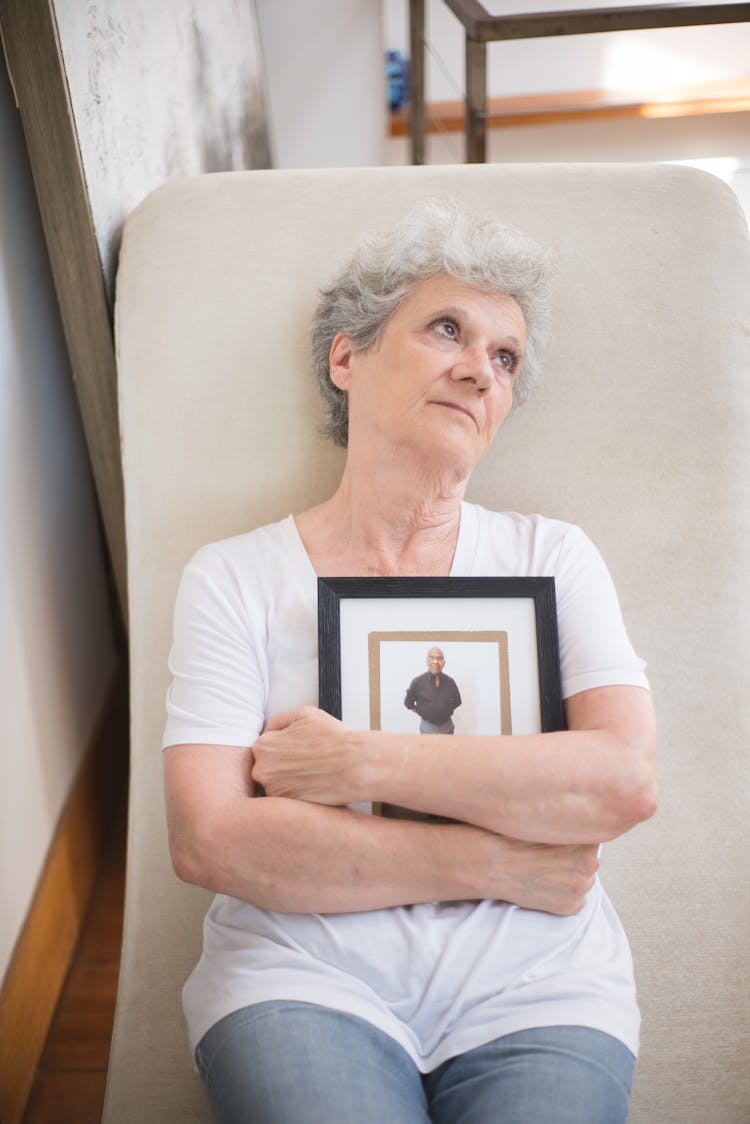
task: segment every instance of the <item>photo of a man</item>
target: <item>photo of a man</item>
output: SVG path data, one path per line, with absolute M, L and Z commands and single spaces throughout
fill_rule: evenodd
M 444 672 L 445 658 L 443 651 L 438 647 L 431 647 L 427 654 L 427 671 L 412 679 L 404 699 L 404 707 L 420 716 L 419 733 L 452 735 L 455 729 L 452 717 L 453 713 L 462 704 L 461 696 L 456 682 Z
M 368 635 L 367 703 L 369 714 L 358 721 L 368 721 L 369 729 L 408 734 L 419 732 L 478 736 L 512 732 L 507 635 L 503 630 L 460 630 L 447 627 L 442 629 L 371 631 Z M 414 676 L 426 664 L 428 670 Z

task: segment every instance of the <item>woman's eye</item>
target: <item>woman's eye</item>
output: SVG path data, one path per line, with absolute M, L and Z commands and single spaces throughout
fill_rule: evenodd
M 447 338 L 452 340 L 457 338 L 458 334 L 458 328 L 455 322 L 446 318 L 445 320 L 440 320 L 435 322 L 434 326 L 439 333 Z
M 510 351 L 503 350 L 498 353 L 495 358 L 495 361 L 500 367 L 509 372 L 515 371 L 518 363 L 518 358 L 516 354 Z

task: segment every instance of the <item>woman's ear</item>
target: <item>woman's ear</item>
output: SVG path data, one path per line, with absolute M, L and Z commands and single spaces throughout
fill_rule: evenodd
M 340 390 L 348 391 L 351 381 L 351 363 L 353 352 L 351 341 L 340 331 L 334 338 L 329 353 L 329 369 L 331 381 Z

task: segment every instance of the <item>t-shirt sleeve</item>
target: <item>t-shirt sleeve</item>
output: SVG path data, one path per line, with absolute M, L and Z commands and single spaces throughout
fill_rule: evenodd
M 174 614 L 173 641 L 169 658 L 169 668 L 172 678 L 166 699 L 167 718 L 163 741 L 163 747 L 181 743 L 248 746 L 255 741 L 263 726 L 267 690 L 267 671 L 264 650 L 256 635 L 258 622 L 252 622 L 230 569 L 206 547 L 185 568 L 179 587 Z
M 555 568 L 555 575 L 563 698 L 599 686 L 630 685 L 649 688 L 644 661 L 637 656 L 628 637 L 615 588 L 607 567 L 596 547 L 578 527 L 571 526 L 564 536 Z

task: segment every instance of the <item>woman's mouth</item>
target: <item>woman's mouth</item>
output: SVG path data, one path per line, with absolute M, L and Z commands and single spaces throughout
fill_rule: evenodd
M 463 414 L 469 418 L 474 424 L 478 428 L 476 419 L 469 408 L 461 404 L 449 401 L 436 401 L 434 404 L 456 411 Z

